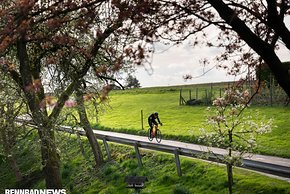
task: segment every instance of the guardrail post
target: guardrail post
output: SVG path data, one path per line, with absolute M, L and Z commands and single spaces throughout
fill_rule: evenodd
M 77 138 L 77 140 L 79 144 L 81 152 L 84 157 L 86 157 L 86 156 L 83 145 L 79 132 L 76 132 Z
M 136 156 L 138 161 L 138 165 L 141 169 L 142 166 L 142 162 L 141 157 L 139 150 L 138 145 L 136 142 L 134 146 L 135 148 Z
M 175 161 L 177 169 L 178 176 L 182 176 L 181 165 L 180 164 L 179 153 L 178 149 L 175 149 L 174 152 L 175 157 Z
M 102 141 L 103 139 L 104 148 L 105 146 L 105 152 L 106 150 L 108 160 L 111 160 L 111 157 L 108 144 L 105 137 L 103 137 Z

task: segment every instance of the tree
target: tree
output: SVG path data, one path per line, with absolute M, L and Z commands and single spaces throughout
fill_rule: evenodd
M 96 166 L 98 167 L 102 165 L 104 161 L 103 160 L 103 156 L 98 142 L 92 129 L 87 115 L 86 110 L 84 103 L 84 94 L 82 89 L 80 88 L 83 86 L 78 86 L 80 87 L 76 89 L 76 96 L 77 108 L 80 120 L 80 123 L 84 130 L 85 130 L 86 134 L 87 137 L 91 146 L 92 150 L 95 160 Z
M 140 84 L 138 79 L 137 78 L 132 76 L 133 75 L 129 75 L 126 80 L 126 84 L 125 87 L 128 88 L 140 88 Z
M 272 77 L 272 75 L 271 71 L 268 66 L 267 64 L 261 64 L 258 68 L 257 66 L 256 74 L 256 78 L 267 83 L 267 85 L 269 88 L 271 83 L 276 85 L 277 84 L 277 80 Z M 289 72 L 290 68 L 290 62 L 283 62 L 283 65 L 286 65 L 288 69 Z
M 19 101 L 19 97 L 21 100 L 21 96 L 19 91 L 17 91 L 15 86 L 12 81 L 6 77 L 8 76 L 1 74 L 2 79 L 0 81 L 0 86 L 1 90 L 0 95 L 1 99 L 0 106 L 0 141 L 3 148 L 2 149 L 4 155 L 15 175 L 17 182 L 22 181 L 23 176 L 17 163 L 17 160 L 13 151 L 13 147 L 14 149 L 19 135 L 22 134 L 21 131 L 14 122 L 15 118 L 20 114 L 23 107 L 23 102 Z
M 195 34 L 195 39 L 191 41 L 193 45 L 205 43 L 208 46 L 222 48 L 224 52 L 216 58 L 218 66 L 229 70 L 229 73 L 235 75 L 243 71 L 242 66 L 246 65 L 254 71 L 257 66 L 263 62 L 267 64 L 279 84 L 290 98 L 290 77 L 288 69 L 283 65 L 282 60 L 277 53 L 277 49 L 280 47 L 290 50 L 290 33 L 285 23 L 285 19 L 289 14 L 290 3 L 286 0 L 274 1 L 270 0 L 258 1 L 247 0 L 243 1 L 219 0 L 197 0 L 193 1 L 183 0 L 174 1 L 168 0 L 162 0 L 157 2 L 159 5 L 159 13 L 151 17 L 151 21 L 143 25 L 144 31 L 150 33 L 155 33 L 155 37 L 177 42 L 178 43 L 190 37 Z M 217 30 L 220 33 L 214 38 L 205 39 L 210 35 Z
M 41 144 L 41 150 L 43 169 L 47 188 L 62 188 L 60 172 L 60 159 L 55 142 L 55 135 L 54 130 L 57 120 L 66 101 L 89 70 L 94 69 L 96 77 L 105 79 L 108 72 L 112 74 L 123 68 L 123 64 L 133 64 L 122 62 L 127 61 L 135 62 L 140 65 L 146 56 L 142 45 L 146 38 L 140 29 L 143 16 L 154 14 L 154 6 L 150 6 L 150 2 L 144 1 L 139 2 L 98 0 L 76 1 L 49 0 L 35 1 L 25 0 L 15 1 L 5 0 L 0 2 L 0 13 L 1 17 L 0 26 L 0 68 L 2 72 L 8 73 L 24 94 L 24 99 L 27 103 L 33 120 L 37 126 Z M 54 78 L 60 83 L 54 85 L 59 92 L 56 96 L 57 100 L 50 114 L 47 110 L 49 99 L 46 95 L 46 89 L 45 84 L 46 80 L 54 80 Z M 54 74 L 45 75 L 47 67 L 60 73 L 55 78 Z M 129 35 L 134 35 L 134 40 L 130 39 Z M 134 45 L 135 40 L 141 40 Z
M 232 188 L 234 183 L 233 180 L 233 172 L 232 170 L 233 166 L 239 166 L 242 162 L 242 158 L 245 154 L 254 152 L 252 151 L 257 145 L 257 141 L 258 135 L 270 132 L 271 130 L 272 122 L 271 118 L 267 123 L 264 118 L 259 124 L 253 119 L 258 117 L 256 116 L 244 111 L 249 105 L 250 96 L 248 91 L 242 91 L 242 89 L 238 87 L 234 87 L 229 89 L 225 92 L 224 96 L 213 101 L 213 106 L 208 109 L 209 113 L 207 118 L 207 122 L 204 129 L 202 129 L 203 135 L 200 140 L 212 146 L 212 145 L 224 148 L 228 152 L 222 156 L 216 156 L 219 161 L 226 164 L 227 169 L 229 193 L 232 194 L 233 192 Z M 210 147 L 208 152 L 212 153 Z

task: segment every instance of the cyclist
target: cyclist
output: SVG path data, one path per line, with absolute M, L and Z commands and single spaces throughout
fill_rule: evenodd
M 150 127 L 150 138 L 151 136 L 152 130 L 154 125 L 158 126 L 158 124 L 159 123 L 162 127 L 162 124 L 159 118 L 158 113 L 159 112 L 155 112 L 151 114 L 148 118 L 148 123 Z M 158 122 L 157 124 L 157 120 Z

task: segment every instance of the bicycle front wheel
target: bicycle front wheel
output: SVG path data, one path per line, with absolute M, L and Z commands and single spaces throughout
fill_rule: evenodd
M 160 143 L 162 139 L 162 135 L 160 130 L 158 129 L 157 128 L 156 135 L 156 140 L 159 144 Z

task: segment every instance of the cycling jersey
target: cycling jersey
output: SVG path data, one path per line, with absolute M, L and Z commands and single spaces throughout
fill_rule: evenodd
M 156 118 L 154 114 L 155 113 L 151 114 L 148 118 L 148 123 L 151 129 L 152 129 L 153 125 L 157 125 L 159 124 L 157 123 L 161 124 L 160 120 L 158 116 Z M 156 122 L 157 119 L 158 123 Z

